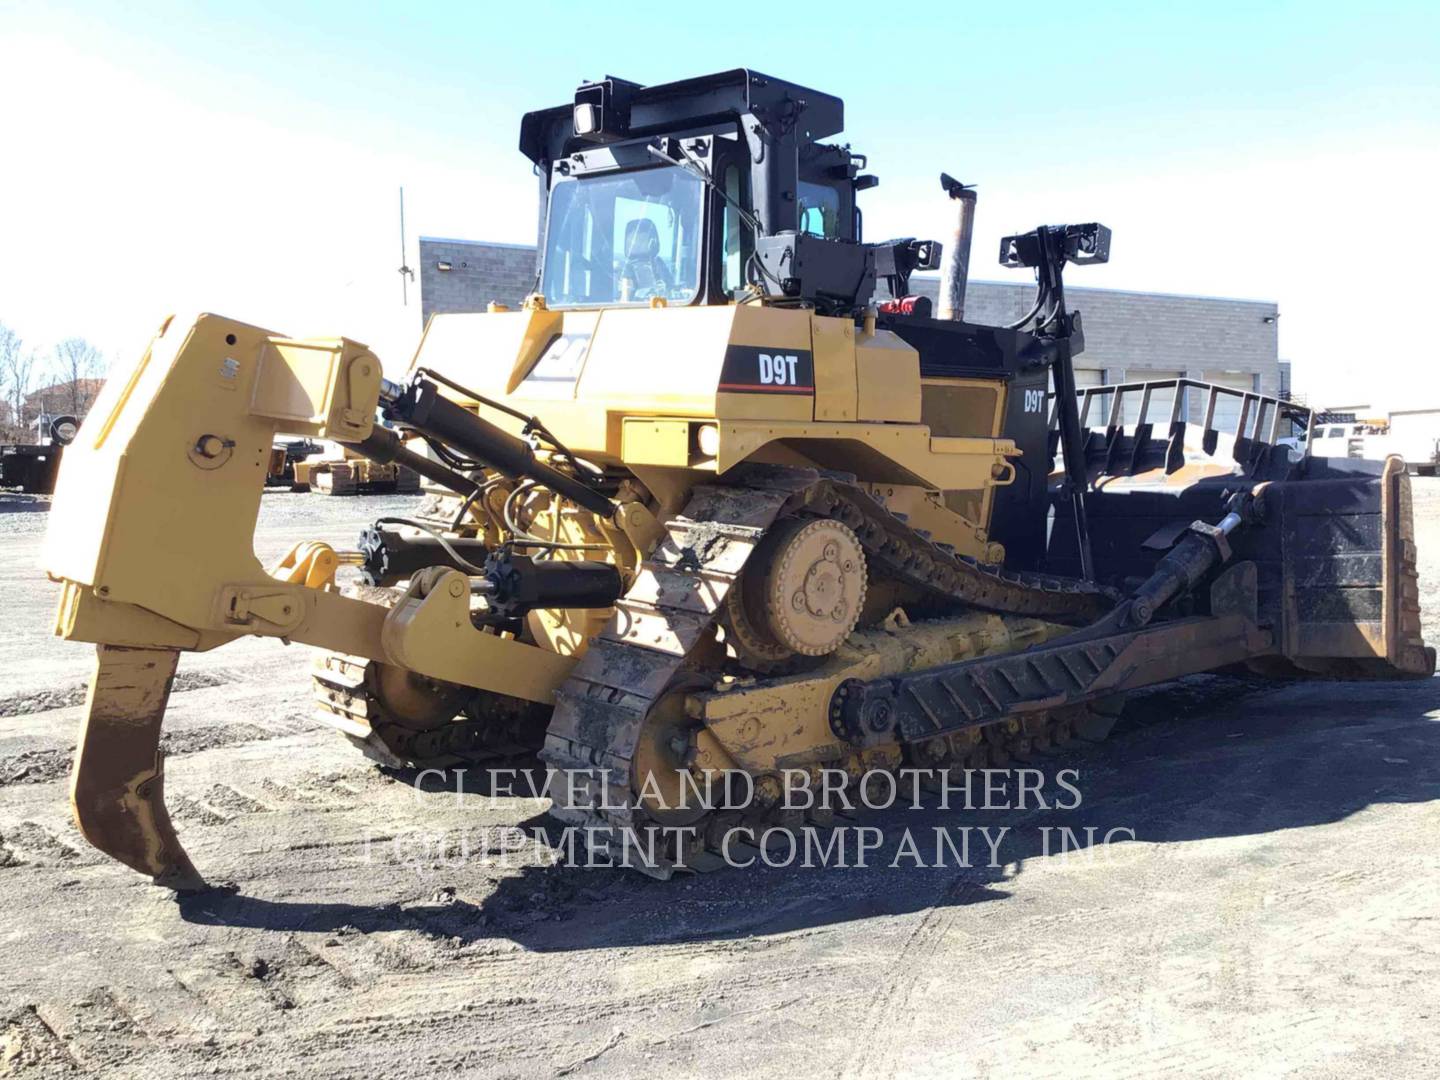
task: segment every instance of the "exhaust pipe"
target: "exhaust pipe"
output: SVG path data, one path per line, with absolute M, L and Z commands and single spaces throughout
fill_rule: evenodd
M 976 193 L 973 187 L 962 184 L 943 172 L 940 177 L 942 187 L 950 198 L 958 204 L 955 227 L 949 244 L 945 246 L 939 293 L 938 320 L 963 321 L 966 284 L 968 279 L 968 267 L 973 230 Z

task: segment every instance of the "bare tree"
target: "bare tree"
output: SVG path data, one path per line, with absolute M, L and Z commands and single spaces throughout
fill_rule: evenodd
M 22 435 L 27 432 L 26 401 L 31 390 L 35 359 L 34 350 L 26 350 L 22 339 L 7 327 L 0 325 L 0 384 L 3 388 L 4 401 L 10 406 L 10 422 L 14 429 Z
M 3 324 L 0 324 L 0 435 L 11 425 L 12 409 L 10 390 L 10 359 L 18 351 L 23 343 L 19 336 Z
M 104 370 L 102 354 L 97 348 L 82 338 L 72 338 L 61 342 L 55 348 L 55 373 L 61 385 L 60 390 L 64 398 L 68 398 L 68 412 L 79 418 L 83 418 L 95 395 L 95 382 Z

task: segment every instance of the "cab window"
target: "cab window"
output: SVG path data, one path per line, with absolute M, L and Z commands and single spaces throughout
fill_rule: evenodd
M 745 285 L 742 228 L 742 220 L 734 205 L 726 200 L 723 213 L 723 262 L 721 288 L 727 296 Z M 740 168 L 732 163 L 724 170 L 722 183 L 723 189 L 728 197 L 743 205 Z
M 839 219 L 840 197 L 836 188 L 801 180 L 799 184 L 799 231 L 819 237 L 837 238 L 839 234 Z
M 700 180 L 683 169 L 661 166 L 608 175 L 559 180 L 552 186 L 546 235 L 542 291 L 552 307 L 647 303 L 653 297 L 684 303 L 692 302 L 699 290 L 703 188 Z

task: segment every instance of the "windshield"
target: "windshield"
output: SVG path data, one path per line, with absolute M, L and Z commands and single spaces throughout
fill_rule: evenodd
M 698 178 L 677 167 L 664 166 L 627 173 L 559 181 L 552 187 L 541 290 L 551 306 L 642 304 L 654 297 L 688 304 L 698 293 L 700 273 L 702 184 Z

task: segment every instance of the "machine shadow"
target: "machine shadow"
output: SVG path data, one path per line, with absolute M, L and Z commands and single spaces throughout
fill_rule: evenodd
M 193 923 L 318 932 L 352 928 L 364 933 L 406 929 L 467 942 L 502 937 L 541 952 L 734 939 L 822 927 L 885 915 L 1004 900 L 1031 860 L 1095 856 L 1087 847 L 1130 842 L 1167 843 L 1265 833 L 1339 821 L 1375 803 L 1422 802 L 1440 798 L 1440 677 L 1413 683 L 1281 683 L 1221 676 L 1198 676 L 1132 698 L 1108 742 L 1032 763 L 1045 773 L 1044 807 L 1031 795 L 1022 809 L 1009 782 L 1009 809 L 949 808 L 903 804 L 838 823 L 852 835 L 862 826 L 880 829 L 884 840 L 862 866 L 754 865 L 656 882 L 631 870 L 532 865 L 505 874 L 484 898 L 465 899 L 473 868 L 457 867 L 426 903 L 377 906 L 277 902 L 216 892 L 180 900 L 181 917 Z M 969 867 L 951 855 L 970 826 Z M 541 825 L 558 841 L 559 826 L 546 816 L 524 824 L 527 832 Z M 1068 769 L 1080 799 L 1055 783 L 1056 772 Z M 908 835 L 922 862 L 943 864 L 920 866 L 904 846 Z M 937 829 L 950 835 L 953 849 L 937 847 Z M 996 842 L 994 863 L 982 826 Z M 971 798 L 984 797 L 978 777 Z M 453 783 L 436 789 L 453 795 Z

